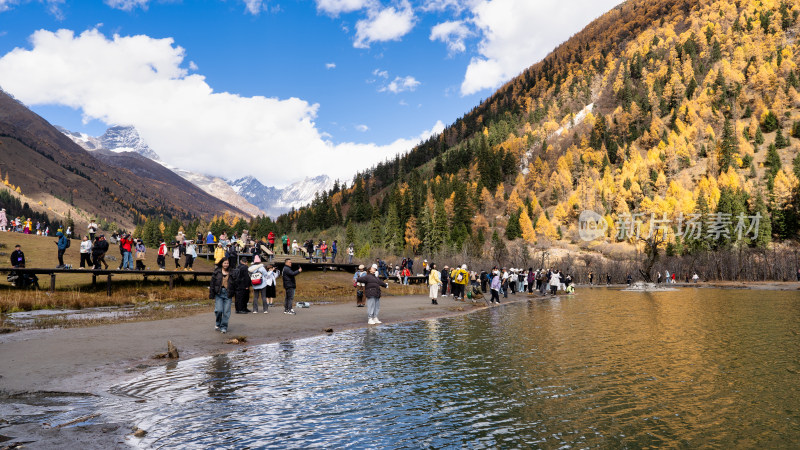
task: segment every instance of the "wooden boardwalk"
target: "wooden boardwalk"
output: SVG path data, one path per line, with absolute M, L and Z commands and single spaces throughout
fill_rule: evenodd
M 7 273 L 14 272 L 21 275 L 50 275 L 50 293 L 55 291 L 56 276 L 59 274 L 84 275 L 92 277 L 92 285 L 96 286 L 98 277 L 106 277 L 107 295 L 111 297 L 112 289 L 112 277 L 116 275 L 130 275 L 141 276 L 145 282 L 151 277 L 168 277 L 169 287 L 173 289 L 175 278 L 191 276 L 195 282 L 200 277 L 210 277 L 214 271 L 200 270 L 194 271 L 174 270 L 149 270 L 87 269 L 41 268 L 21 268 L 1 267 L 0 273 Z M 306 271 L 322 271 L 335 270 L 353 273 L 357 270 L 358 265 L 352 264 L 342 264 L 293 262 L 292 267 L 299 267 Z M 284 262 L 276 262 L 272 264 L 279 270 L 283 270 Z

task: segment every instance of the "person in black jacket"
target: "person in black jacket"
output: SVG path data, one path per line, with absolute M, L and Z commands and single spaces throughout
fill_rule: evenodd
M 102 263 L 107 271 L 108 265 L 105 260 L 105 256 L 109 248 L 109 244 L 106 240 L 104 235 L 100 235 L 100 236 L 96 238 L 95 242 L 92 248 L 92 256 L 94 264 L 94 269 L 99 271 L 101 263 Z
M 378 268 L 378 264 L 373 264 L 367 274 L 362 276 L 357 279 L 357 282 L 365 285 L 364 290 L 367 301 L 368 324 L 372 325 L 383 323 L 378 319 L 378 315 L 380 307 L 381 287 L 388 288 L 388 284 L 379 279 L 376 275 Z
M 235 293 L 235 305 L 237 314 L 243 314 L 252 312 L 247 308 L 249 301 L 249 297 L 251 284 L 248 269 L 247 258 L 243 257 L 239 257 L 239 264 L 233 272 L 234 273 Z
M 293 304 L 296 285 L 295 277 L 302 272 L 302 268 L 300 266 L 296 271 L 292 269 L 292 263 L 291 259 L 286 259 L 284 267 L 282 271 L 282 279 L 285 291 L 285 305 L 284 313 L 294 315 Z
M 15 250 L 11 254 L 10 258 L 12 267 L 17 268 L 25 268 L 25 258 L 24 254 L 21 249 L 21 247 L 19 244 L 15 246 Z
M 228 324 L 231 312 L 231 298 L 230 293 L 235 291 L 235 281 L 228 269 L 229 269 L 229 260 L 223 259 L 213 272 L 211 282 L 209 289 L 209 298 L 215 300 L 215 330 L 219 330 L 222 333 L 227 333 Z

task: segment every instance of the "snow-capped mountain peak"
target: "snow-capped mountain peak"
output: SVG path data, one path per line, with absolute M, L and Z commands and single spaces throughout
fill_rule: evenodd
M 105 149 L 117 152 L 124 152 L 128 151 L 137 153 L 148 158 L 157 161 L 161 160 L 158 154 L 151 149 L 140 135 L 136 128 L 129 126 L 114 126 L 107 129 L 105 133 L 98 139 Z
M 229 182 L 232 188 L 240 195 L 264 211 L 273 218 L 294 208 L 298 208 L 311 203 L 317 193 L 331 189 L 334 183 L 326 174 L 315 177 L 307 177 L 284 188 L 277 188 L 270 186 L 265 186 L 253 176 L 248 176 Z

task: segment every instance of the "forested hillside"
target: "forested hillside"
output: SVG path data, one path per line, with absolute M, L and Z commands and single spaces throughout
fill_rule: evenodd
M 717 213 L 732 214 L 722 240 L 704 234 L 687 239 L 676 225 L 663 243 L 673 255 L 737 245 L 760 247 L 797 237 L 800 118 L 800 79 L 797 35 L 798 1 L 703 1 L 631 0 L 605 14 L 445 130 L 407 154 L 359 174 L 351 185 L 335 187 L 308 206 L 279 219 L 302 233 L 349 225 L 349 236 L 359 249 L 384 248 L 396 254 L 412 251 L 429 255 L 445 250 L 487 255 L 508 243 L 548 245 L 567 244 L 596 249 L 638 243 L 632 235 L 618 240 L 621 218 L 640 213 L 647 233 L 651 216 L 673 220 L 696 213 L 706 222 Z M 587 243 L 578 238 L 578 218 L 583 210 L 594 210 L 609 224 L 603 239 Z M 737 239 L 736 216 L 757 214 L 765 218 L 757 224 L 759 233 Z

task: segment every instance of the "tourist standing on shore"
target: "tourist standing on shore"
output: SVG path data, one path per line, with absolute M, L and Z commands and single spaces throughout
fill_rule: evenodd
M 269 276 L 267 269 L 265 269 L 263 264 L 260 263 L 251 265 L 248 269 L 250 279 L 253 289 L 253 313 L 258 314 L 258 302 L 260 297 L 262 302 L 263 313 L 267 315 L 269 305 L 267 299 L 266 290 L 267 284 L 267 280 Z
M 80 246 L 80 268 L 84 269 L 88 266 L 92 266 L 92 262 L 91 255 L 93 245 L 88 236 L 83 236 Z
M 388 284 L 379 279 L 376 275 L 378 267 L 375 263 L 370 268 L 369 273 L 357 279 L 357 281 L 365 285 L 365 295 L 367 298 L 367 302 L 368 324 L 373 325 L 382 323 L 378 318 L 380 307 L 381 287 L 388 288 Z
M 65 252 L 68 245 L 68 240 L 64 234 L 59 230 L 55 235 L 59 238 L 56 242 L 58 250 L 57 257 L 58 255 L 58 260 L 59 264 L 57 268 L 64 268 L 65 266 L 63 258 Z
M 249 298 L 251 283 L 249 272 L 248 262 L 246 257 L 241 257 L 239 260 L 239 264 L 233 271 L 233 281 L 235 301 L 235 313 L 240 314 L 248 313 L 251 311 L 247 309 L 249 302 Z
M 561 279 L 559 273 L 555 271 L 553 271 L 549 282 L 552 295 L 556 295 L 558 287 L 559 287 L 561 283 Z
M 356 307 L 365 307 L 364 292 L 364 284 L 358 282 L 358 278 L 367 274 L 364 264 L 358 266 L 353 278 L 354 287 L 356 288 Z
M 227 333 L 228 324 L 231 312 L 231 298 L 230 293 L 234 291 L 234 281 L 229 271 L 229 260 L 223 259 L 213 272 L 209 292 L 209 298 L 215 300 L 215 330 L 219 330 L 222 333 Z
M 94 265 L 94 270 L 99 270 L 101 263 L 107 271 L 108 265 L 105 260 L 105 256 L 109 248 L 109 244 L 104 235 L 99 235 L 95 241 L 92 250 L 92 257 Z
M 284 267 L 282 271 L 282 279 L 285 291 L 285 298 L 284 313 L 293 315 L 296 313 L 293 309 L 294 296 L 296 287 L 296 281 L 295 277 L 302 272 L 302 268 L 298 267 L 296 271 L 292 269 L 292 263 L 291 259 L 286 259 Z
M 498 304 L 500 303 L 499 292 L 501 288 L 501 277 L 499 272 L 496 268 L 492 273 L 491 284 L 490 282 L 491 299 L 490 303 L 493 304 L 497 303 Z
M 439 288 L 442 283 L 441 281 L 440 272 L 437 270 L 435 262 L 434 264 L 430 264 L 430 274 L 428 275 L 429 295 L 431 300 L 431 304 L 435 305 L 439 304 L 437 300 L 439 293 Z
M 463 264 L 460 268 L 456 268 L 453 274 L 453 291 L 454 299 L 457 300 L 463 301 L 465 294 L 466 290 L 466 286 L 469 280 L 469 274 L 467 271 L 467 265 Z

